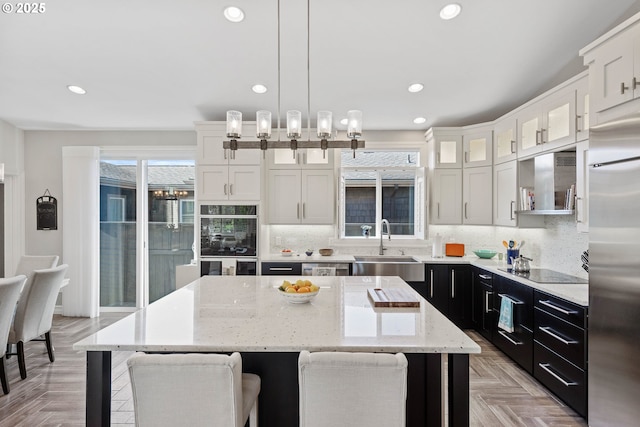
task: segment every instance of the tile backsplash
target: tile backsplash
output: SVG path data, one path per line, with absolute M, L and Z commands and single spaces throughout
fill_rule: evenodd
M 429 226 L 429 239 L 420 241 L 399 239 L 385 240 L 386 254 L 395 255 L 402 253 L 420 255 L 430 255 L 432 250 L 432 239 L 438 232 L 442 237 L 443 243 L 454 242 L 465 244 L 466 255 L 472 255 L 474 249 L 491 249 L 501 252 L 505 251 L 501 241 L 506 240 L 527 241 L 520 254 L 533 259 L 531 268 L 546 268 L 585 278 L 589 276 L 581 267 L 580 255 L 588 248 L 588 233 L 578 233 L 572 216 L 549 216 L 545 218 L 545 228 L 535 229 L 526 229 L 506 227 L 482 226 L 449 226 L 433 225 Z M 276 253 L 285 248 L 300 252 L 310 248 L 316 251 L 320 248 L 329 247 L 334 248 L 337 253 L 346 254 L 369 255 L 378 253 L 379 240 L 375 238 L 351 240 L 337 240 L 334 226 L 304 226 L 264 225 L 262 234 L 263 240 L 262 250 L 271 253 Z

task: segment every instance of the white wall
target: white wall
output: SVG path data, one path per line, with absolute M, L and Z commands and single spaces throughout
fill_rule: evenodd
M 187 146 L 194 149 L 196 142 L 196 136 L 195 131 L 25 131 L 25 140 L 24 159 L 26 181 L 25 191 L 26 229 L 25 235 L 26 243 L 25 253 L 32 255 L 57 254 L 62 257 L 62 203 L 62 146 L 89 146 L 108 147 L 121 146 L 126 147 L 141 146 Z M 36 199 L 42 195 L 48 188 L 52 196 L 57 198 L 58 206 L 58 230 L 52 231 L 36 230 Z

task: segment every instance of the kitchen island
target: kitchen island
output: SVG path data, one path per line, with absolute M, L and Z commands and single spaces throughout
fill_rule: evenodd
M 442 425 L 444 412 L 443 379 L 443 354 L 448 354 L 448 409 L 450 426 L 464 426 L 469 424 L 469 353 L 480 353 L 480 347 L 414 291 L 398 277 L 305 277 L 321 287 L 317 297 L 309 304 L 289 304 L 278 292 L 277 287 L 287 278 L 275 276 L 205 276 L 75 344 L 73 349 L 87 351 L 87 391 L 86 402 L 87 426 L 109 425 L 111 393 L 111 351 L 176 352 L 242 352 L 243 371 L 259 374 L 263 382 L 259 400 L 259 420 L 262 425 L 298 426 L 298 392 L 297 359 L 299 351 L 404 352 L 409 362 L 407 406 L 407 426 Z M 420 301 L 420 308 L 373 308 L 366 289 L 379 288 L 402 288 L 414 294 Z

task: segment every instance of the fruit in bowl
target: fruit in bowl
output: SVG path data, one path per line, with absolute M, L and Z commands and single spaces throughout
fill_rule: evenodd
M 299 279 L 293 283 L 288 280 L 284 280 L 282 284 L 278 288 L 278 292 L 290 303 L 306 303 L 312 300 L 319 292 L 320 288 L 308 280 Z
M 282 256 L 289 257 L 293 255 L 293 251 L 290 249 L 283 249 L 281 252 Z

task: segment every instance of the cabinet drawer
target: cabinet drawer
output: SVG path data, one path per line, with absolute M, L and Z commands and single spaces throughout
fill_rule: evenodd
M 301 263 L 292 263 L 270 262 L 262 262 L 261 275 L 301 275 L 302 273 Z
M 533 330 L 533 288 L 519 283 L 503 277 L 494 277 L 494 307 L 499 312 L 501 305 L 503 295 L 509 298 L 515 302 L 513 309 L 514 321 L 514 325 L 520 325 L 525 327 L 530 330 Z
M 512 334 L 498 328 L 493 331 L 493 344 L 495 345 L 507 355 L 511 358 L 528 372 L 532 373 L 533 338 L 532 332 L 528 329 L 516 326 L 516 329 Z
M 586 312 L 586 308 L 559 298 L 539 291 L 535 291 L 534 296 L 534 303 L 536 307 L 570 323 L 580 328 L 587 329 Z
M 553 316 L 537 307 L 534 314 L 535 321 L 534 338 L 536 340 L 578 367 L 582 369 L 586 368 L 586 334 L 585 330 Z
M 586 418 L 587 406 L 587 376 L 586 372 L 563 359 L 540 343 L 536 343 L 534 347 L 534 377 L 564 401 L 580 415 Z

